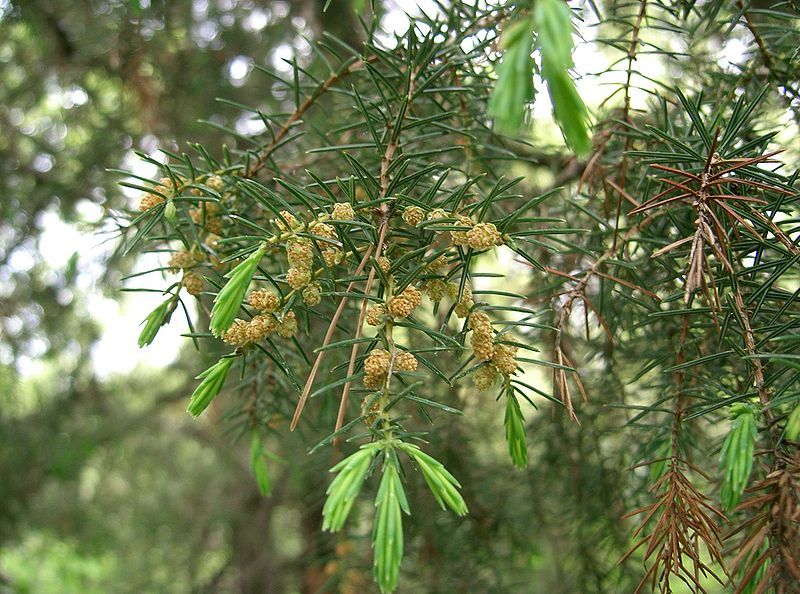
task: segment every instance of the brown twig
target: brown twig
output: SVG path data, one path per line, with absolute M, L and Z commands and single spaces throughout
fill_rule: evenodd
M 769 392 L 766 386 L 763 365 L 756 347 L 756 343 L 750 320 L 750 316 L 744 303 L 741 291 L 735 290 L 733 294 L 733 302 L 742 323 L 742 332 L 746 350 L 750 358 L 748 361 L 753 371 L 754 382 L 758 395 L 759 401 L 764 408 L 764 412 L 769 423 L 772 427 L 773 419 L 772 410 L 769 408 L 770 398 Z
M 368 300 L 368 296 L 374 279 L 375 271 L 374 267 L 370 269 L 364 292 L 365 298 L 362 303 L 356 328 L 355 337 L 356 341 L 362 336 L 364 320 L 366 315 Z M 347 381 L 344 386 L 340 400 L 334 432 L 339 431 L 343 425 L 349 394 L 351 387 L 351 382 Z M 356 342 L 352 346 L 347 372 L 347 377 L 351 377 L 354 371 L 358 352 L 358 342 Z M 376 246 L 375 253 L 379 258 L 382 249 L 388 227 L 387 225 L 381 225 L 380 235 Z
M 380 257 L 387 234 L 389 221 L 394 205 L 385 201 L 377 211 L 376 215 L 379 228 L 376 246 L 367 250 L 354 276 L 360 275 L 371 256 Z M 322 349 L 318 353 L 295 410 L 291 425 L 291 430 L 295 429 L 302 413 L 324 356 L 327 351 Z M 400 144 L 395 140 L 390 140 L 382 157 L 381 161 L 379 198 L 386 198 L 390 183 L 389 170 L 395 154 Z M 364 295 L 355 335 L 360 338 L 369 295 L 375 275 L 375 268 L 371 267 L 364 288 Z M 330 343 L 340 316 L 348 300 L 346 295 L 341 300 L 327 330 L 322 347 Z M 344 386 L 338 412 L 335 431 L 339 430 L 343 424 L 350 387 L 350 381 Z M 357 342 L 352 346 L 348 369 L 348 377 L 353 374 L 359 346 Z M 413 71 L 410 75 L 410 81 L 408 91 L 408 101 L 413 96 L 417 71 Z M 286 130 L 293 123 L 291 117 L 281 130 Z M 348 294 L 353 288 L 356 281 L 352 280 L 347 289 Z M 337 77 L 328 87 L 334 84 L 341 77 Z M 297 116 L 294 121 L 300 118 Z
M 721 580 L 702 559 L 705 552 L 725 570 L 721 550 L 721 539 L 715 516 L 725 520 L 724 514 L 710 504 L 709 499 L 694 487 L 684 471 L 684 465 L 699 472 L 695 466 L 687 462 L 681 455 L 681 435 L 684 411 L 683 382 L 683 369 L 676 369 L 674 378 L 673 419 L 670 433 L 671 449 L 666 472 L 651 486 L 651 490 L 658 498 L 651 504 L 628 513 L 625 517 L 645 514 L 633 537 L 642 534 L 653 518 L 657 519 L 650 532 L 641 537 L 620 559 L 621 563 L 645 544 L 644 561 L 648 560 L 655 555 L 654 561 L 646 571 L 635 591 L 638 594 L 650 583 L 650 590 L 655 591 L 658 583 L 660 594 L 670 594 L 671 590 L 670 578 L 674 576 L 688 585 L 694 591 L 705 592 L 701 580 L 709 575 L 722 584 Z M 684 313 L 676 356 L 676 367 L 685 362 L 685 348 L 689 334 L 689 315 Z M 685 559 L 691 562 L 688 566 Z
M 749 529 L 736 544 L 737 554 L 731 564 L 732 570 L 742 571 L 736 594 L 755 584 L 755 592 L 771 591 L 780 594 L 791 594 L 797 592 L 797 586 L 800 582 L 800 449 L 795 444 L 787 446 L 786 451 L 777 452 L 774 464 L 767 476 L 753 485 L 748 491 L 752 495 L 736 508 L 736 512 L 753 512 L 753 516 L 735 529 L 726 538 L 730 538 L 745 529 Z M 757 582 L 754 581 L 760 570 L 764 570 Z
M 395 154 L 399 148 L 399 140 L 390 140 L 381 161 L 379 180 L 380 188 L 378 198 L 382 199 L 387 197 L 391 181 L 389 174 L 389 170 Z M 394 201 L 382 203 L 376 214 L 378 220 L 379 230 L 378 240 L 375 252 L 376 258 L 380 258 L 387 235 L 389 223 L 394 207 Z M 351 386 L 351 382 L 346 382 L 341 395 L 334 432 L 339 431 L 343 425 Z M 419 71 L 412 70 L 409 74 L 408 92 L 406 97 L 409 109 L 416 86 L 416 77 Z M 361 336 L 368 303 L 366 298 L 362 304 L 356 328 L 356 340 Z M 351 376 L 354 371 L 359 349 L 359 343 L 355 342 L 352 347 L 348 366 L 347 377 Z M 365 296 L 369 295 L 375 275 L 374 266 L 370 271 L 365 288 Z M 394 356 L 394 350 L 391 354 L 389 373 L 387 375 L 387 382 L 390 378 Z
M 347 296 L 343 296 L 331 320 L 322 344 L 308 377 L 295 410 L 290 427 L 290 431 L 294 431 L 305 406 L 308 397 L 315 378 L 324 357 L 327 352 L 324 348 L 331 340 L 337 324 L 348 300 Z M 371 245 L 366 251 L 353 276 L 358 276 L 362 272 L 372 253 Z M 352 280 L 347 287 L 346 293 L 350 293 L 355 285 L 356 280 Z
M 772 70 L 772 59 L 766 46 L 763 39 L 756 28 L 750 14 L 742 0 L 738 0 L 737 5 L 743 15 L 747 27 L 754 39 L 759 51 L 759 53 L 764 64 L 768 69 Z
M 631 32 L 631 39 L 627 55 L 626 81 L 624 87 L 623 123 L 630 125 L 633 123 L 631 115 L 631 95 L 630 91 L 632 82 L 633 72 L 633 64 L 637 58 L 637 52 L 640 41 L 640 34 L 642 23 L 646 15 L 647 0 L 641 0 L 639 10 Z M 619 165 L 615 181 L 619 186 L 624 187 L 627 175 L 628 159 L 627 154 L 632 147 L 633 137 L 629 134 L 626 138 L 621 161 Z
M 322 84 L 318 86 L 312 94 L 306 97 L 284 123 L 275 135 L 271 143 L 261 150 L 256 160 L 250 163 L 242 177 L 252 178 L 264 167 L 275 150 L 280 146 L 282 141 L 292 126 L 300 120 L 305 113 L 315 102 L 321 96 L 346 76 L 363 68 L 366 63 L 377 61 L 378 56 L 372 56 L 351 62 L 337 72 L 330 75 Z
M 708 247 L 729 272 L 733 272 L 733 267 L 726 257 L 724 248 L 729 245 L 728 227 L 738 234 L 737 223 L 762 242 L 766 241 L 751 223 L 736 211 L 729 203 L 738 203 L 748 208 L 749 215 L 768 227 L 783 246 L 793 254 L 798 254 L 798 248 L 780 227 L 756 209 L 755 205 L 764 204 L 763 200 L 739 194 L 733 188 L 746 187 L 788 195 L 792 192 L 779 186 L 742 178 L 735 175 L 742 168 L 757 164 L 771 162 L 771 158 L 781 151 L 775 151 L 751 158 L 724 160 L 716 152 L 719 130 L 717 129 L 705 161 L 703 172 L 696 174 L 673 167 L 659 164 L 651 164 L 652 168 L 681 177 L 681 182 L 664 177 L 658 178 L 667 188 L 630 211 L 629 214 L 635 214 L 688 201 L 697 214 L 685 278 L 685 302 L 690 303 L 696 290 L 702 290 L 713 309 L 720 309 L 712 271 L 705 252 Z M 688 242 L 690 238 L 684 238 L 659 250 L 657 254 L 663 254 Z M 714 207 L 721 209 L 723 216 L 730 224 L 726 226 L 714 211 Z M 712 297 L 709 287 L 716 293 Z M 732 189 L 726 192 L 725 185 Z M 708 283 L 707 276 L 713 281 Z
M 652 222 L 656 216 L 650 215 L 626 231 L 620 243 L 612 246 L 595 260 L 584 272 L 581 278 L 564 273 L 556 273 L 575 281 L 576 285 L 567 293 L 566 299 L 562 306 L 556 326 L 556 335 L 554 347 L 554 361 L 557 365 L 573 367 L 569 357 L 565 355 L 562 343 L 563 331 L 567 324 L 575 301 L 580 298 L 594 312 L 607 334 L 610 332 L 608 325 L 602 319 L 595 308 L 588 304 L 585 291 L 590 280 L 595 276 L 603 276 L 617 282 L 621 280 L 600 271 L 603 264 L 617 253 L 620 246 L 624 245 Z M 568 414 L 573 421 L 578 422 L 571 399 L 566 370 L 555 367 L 553 374 L 554 388 L 558 393 L 567 410 Z M 585 398 L 586 393 L 579 376 L 576 370 L 575 377 L 579 389 Z M 651 292 L 641 287 L 635 287 L 652 296 L 658 297 Z M 632 287 L 632 283 L 622 282 L 627 286 Z

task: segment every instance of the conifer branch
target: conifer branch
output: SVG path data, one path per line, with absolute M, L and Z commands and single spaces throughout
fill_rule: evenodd
M 278 148 L 289 131 L 315 103 L 319 98 L 332 88 L 344 78 L 364 68 L 365 64 L 377 61 L 378 56 L 370 56 L 366 58 L 354 59 L 349 62 L 337 72 L 333 73 L 316 88 L 314 93 L 307 96 L 287 119 L 274 136 L 273 140 L 259 152 L 258 156 L 243 173 L 243 177 L 252 178 L 266 165 L 274 152 Z

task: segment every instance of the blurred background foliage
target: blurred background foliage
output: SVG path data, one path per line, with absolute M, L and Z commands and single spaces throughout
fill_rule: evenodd
M 98 222 L 132 204 L 106 169 L 133 166 L 136 150 L 155 156 L 158 149 L 181 150 L 186 139 L 214 146 L 237 141 L 214 126 L 230 126 L 245 135 L 261 131 L 218 96 L 271 111 L 287 97 L 257 66 L 279 69 L 297 55 L 314 69 L 308 41 L 327 31 L 355 46 L 359 43 L 358 15 L 368 2 L 335 0 L 334 10 L 323 12 L 324 0 L 29 0 L 22 2 L 0 1 L 0 395 L 0 593 L 197 592 L 263 593 L 372 591 L 369 549 L 344 537 L 320 534 L 320 513 L 331 460 L 326 455 L 307 457 L 307 444 L 300 435 L 274 436 L 281 461 L 270 465 L 275 487 L 270 497 L 261 497 L 250 472 L 247 443 L 235 443 L 219 417 L 193 421 L 184 412 L 192 374 L 202 366 L 188 341 L 172 341 L 177 352 L 166 367 L 143 362 L 123 372 L 98 368 L 98 356 L 127 357 L 131 351 L 107 354 L 102 337 L 121 332 L 122 319 L 106 304 L 131 264 L 118 258 Z M 561 415 L 530 415 L 531 466 L 521 473 L 495 461 L 505 457 L 500 412 L 471 416 L 436 433 L 434 449 L 470 495 L 470 514 L 464 522 L 435 512 L 433 500 L 415 500 L 400 592 L 630 592 L 638 582 L 641 563 L 615 564 L 629 546 L 629 532 L 619 519 L 634 506 L 625 487 L 631 448 L 623 436 L 613 437 L 626 416 L 605 406 L 611 396 L 602 396 L 582 407 L 580 428 Z M 531 149 L 531 161 L 514 165 L 514 173 L 525 174 L 529 193 L 579 178 L 580 170 L 564 151 Z M 616 374 L 590 369 L 596 390 L 617 391 Z M 387 27 L 403 2 L 374 2 Z M 685 47 L 691 68 L 701 70 L 709 55 Z M 788 128 L 785 111 L 773 106 L 763 115 Z M 369 541 L 369 526 L 364 524 L 352 538 Z M 609 3 L 610 14 L 629 11 L 625 4 Z M 610 23 L 608 37 L 628 32 Z M 796 127 L 781 132 L 796 139 Z M 604 349 L 576 344 L 575 349 Z
M 183 406 L 196 356 L 183 353 L 167 369 L 141 365 L 128 374 L 100 373 L 93 361 L 101 334 L 115 331 L 101 293 L 117 284 L 127 265 L 117 259 L 96 226 L 106 213 L 129 205 L 106 168 L 131 166 L 134 150 L 152 154 L 160 148 L 176 149 L 187 139 L 219 145 L 221 133 L 199 119 L 236 127 L 235 115 L 215 98 L 224 96 L 268 108 L 275 100 L 268 77 L 244 86 L 255 64 L 274 68 L 298 52 L 308 52 L 308 41 L 324 29 L 354 40 L 356 17 L 354 10 L 323 14 L 323 0 L 168 2 L 39 0 L 0 3 L 0 394 L 0 592 L 286 592 L 299 590 L 305 569 L 298 561 L 306 545 L 297 529 L 301 523 L 302 493 L 278 491 L 272 499 L 261 498 L 249 472 L 246 451 L 231 447 L 231 439 L 210 427 L 187 422 Z

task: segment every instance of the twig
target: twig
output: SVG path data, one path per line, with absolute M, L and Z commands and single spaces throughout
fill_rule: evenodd
M 315 102 L 321 96 L 346 76 L 361 69 L 367 63 L 376 61 L 379 56 L 371 56 L 350 63 L 338 72 L 331 74 L 311 95 L 307 96 L 304 100 L 289 117 L 274 136 L 273 141 L 263 149 L 256 160 L 251 163 L 242 176 L 250 179 L 257 174 L 266 164 L 274 151 L 280 146 L 281 142 L 293 125 L 300 120 L 305 113 Z
M 316 375 L 327 351 L 324 348 L 331 340 L 340 316 L 343 311 L 348 299 L 347 296 L 343 296 L 332 318 L 322 344 L 308 377 L 299 401 L 296 407 L 290 427 L 290 431 L 294 431 L 305 406 L 307 400 Z M 366 251 L 354 274 L 356 277 L 362 272 L 372 253 L 371 245 Z M 355 285 L 356 280 L 352 280 L 347 287 L 346 293 L 350 293 Z
M 381 161 L 381 167 L 379 179 L 380 187 L 379 198 L 386 198 L 390 184 L 389 169 L 399 145 L 398 140 L 390 140 Z M 380 257 L 387 234 L 389 222 L 394 208 L 394 201 L 390 202 L 383 202 L 378 212 L 379 236 L 375 252 L 376 258 Z M 341 395 L 334 432 L 339 431 L 343 425 L 351 386 L 351 382 L 346 382 Z M 348 366 L 347 377 L 351 376 L 354 370 L 360 344 L 356 341 L 352 346 Z M 365 299 L 362 304 L 355 332 L 356 339 L 360 339 L 367 308 L 367 300 Z M 418 71 L 409 72 L 409 80 L 407 98 L 409 108 L 415 89 L 416 78 Z M 364 295 L 369 295 L 375 275 L 374 266 L 370 271 L 365 287 Z M 394 350 L 391 354 L 389 373 L 387 375 L 387 382 L 390 377 L 394 358 Z
M 556 336 L 554 348 L 554 362 L 559 365 L 574 366 L 564 352 L 562 341 L 563 330 L 567 323 L 575 300 L 579 298 L 586 300 L 584 293 L 587 286 L 593 276 L 611 276 L 600 272 L 600 267 L 609 259 L 615 255 L 621 246 L 641 231 L 653 221 L 656 216 L 650 215 L 626 231 L 618 245 L 614 245 L 595 260 L 585 271 L 580 279 L 564 273 L 558 274 L 577 281 L 577 285 L 569 291 L 565 302 L 562 306 L 556 326 Z M 571 402 L 565 369 L 554 369 L 554 387 L 558 390 L 572 420 L 578 422 Z M 579 389 L 585 397 L 585 391 L 576 370 L 576 379 Z M 591 308 L 601 321 L 608 334 L 608 327 L 598 314 L 596 310 Z

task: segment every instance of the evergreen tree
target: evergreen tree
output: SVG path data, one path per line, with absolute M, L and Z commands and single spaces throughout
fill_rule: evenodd
M 605 2 L 571 7 L 557 0 L 506 4 L 440 3 L 432 13 L 413 17 L 406 33 L 387 36 L 378 18 L 364 18 L 362 31 L 346 41 L 328 34 L 283 72 L 258 68 L 278 107 L 268 110 L 232 100 L 229 107 L 260 122 L 265 132 L 251 135 L 217 123 L 231 142 L 219 148 L 203 142 L 169 153 L 169 164 L 141 155 L 163 171 L 158 181 L 127 175 L 122 184 L 142 192 L 140 210 L 122 231 L 124 251 L 163 254 L 164 301 L 145 319 L 139 345 L 147 347 L 192 298 L 201 314 L 189 336 L 208 362 L 187 405 L 191 416 L 213 416 L 249 443 L 253 478 L 264 495 L 299 476 L 310 527 L 343 535 L 319 542 L 312 556 L 322 571 L 304 574 L 304 590 L 362 590 L 365 560 L 380 591 L 673 591 L 681 583 L 691 591 L 794 592 L 800 579 L 800 432 L 797 190 L 800 38 L 797 5 L 786 3 Z M 605 65 L 577 84 L 572 55 L 575 28 Z M 530 113 L 547 93 L 553 120 Z M 303 458 L 288 433 L 297 430 L 311 451 Z M 540 525 L 553 542 L 535 538 Z

